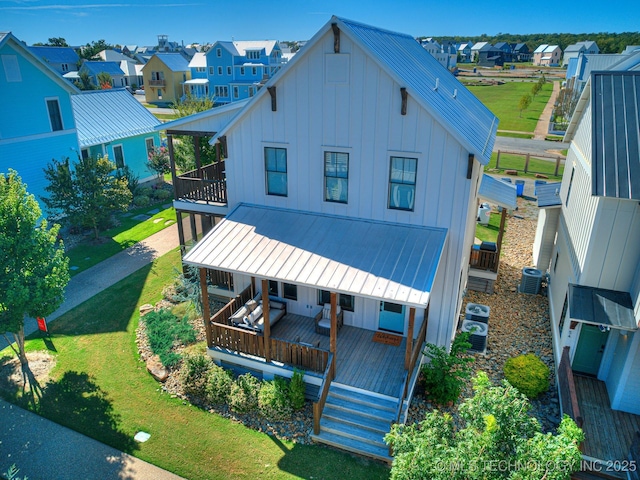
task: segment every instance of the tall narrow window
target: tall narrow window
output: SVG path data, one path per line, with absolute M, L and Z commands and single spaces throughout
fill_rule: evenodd
M 343 203 L 347 203 L 348 199 L 348 166 L 349 154 L 337 152 L 325 152 L 324 157 L 325 189 L 325 201 Z
M 50 121 L 51 125 L 52 131 L 58 131 L 63 130 L 63 127 L 61 115 L 58 99 L 47 99 L 46 102 Z
M 570 179 L 567 191 L 567 194 L 565 202 L 565 206 L 568 206 L 570 196 L 572 185 L 573 180 L 574 178 L 575 168 L 576 167 L 572 168 Z
M 285 148 L 265 147 L 265 166 L 266 174 L 267 194 L 272 195 L 287 196 L 287 152 Z
M 227 66 L 227 75 L 229 75 L 229 77 L 232 73 L 232 68 L 231 66 Z
M 115 164 L 118 169 L 124 168 L 124 158 L 122 145 L 115 145 L 113 148 Z
M 417 167 L 417 159 L 413 158 L 395 157 L 391 157 L 390 170 L 389 203 L 389 208 L 402 210 L 413 211 L 415 202 L 416 171 Z
M 239 97 L 239 87 L 235 86 L 233 88 L 233 95 L 235 99 L 238 99 Z
M 148 156 L 152 154 L 154 149 L 154 139 L 152 138 L 147 138 L 145 141 L 146 145 L 146 149 L 147 153 Z
M 218 75 L 222 76 L 221 75 L 223 74 L 223 70 L 222 66 L 218 66 Z

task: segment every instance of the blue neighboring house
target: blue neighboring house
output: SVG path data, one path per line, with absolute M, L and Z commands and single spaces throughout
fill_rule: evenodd
M 75 158 L 79 150 L 78 140 L 71 102 L 72 95 L 80 91 L 12 34 L 0 32 L 0 103 L 3 113 L 0 117 L 0 172 L 5 173 L 11 168 L 17 171 L 27 185 L 28 192 L 38 197 L 46 193 L 44 189 L 47 184 L 42 171 L 52 159 Z
M 189 63 L 189 68 L 191 72 L 191 79 L 184 82 L 184 91 L 185 95 L 189 95 L 194 98 L 203 98 L 210 97 L 209 81 L 207 77 L 207 63 L 206 54 L 203 52 L 196 52 Z
M 62 75 L 72 72 L 78 71 L 79 57 L 73 48 L 69 47 L 37 46 L 30 46 L 29 49 L 32 53 Z
M 110 61 L 85 61 L 80 68 L 79 73 L 87 72 L 93 85 L 99 87 L 98 75 L 101 73 L 108 73 L 112 79 L 111 87 L 122 87 L 127 86 L 126 78 L 125 74 L 120 67 L 120 62 Z
M 149 152 L 155 147 L 159 147 L 161 140 L 156 128 L 161 122 L 143 106 L 125 89 L 87 91 L 72 97 L 73 112 L 76 120 L 79 144 L 82 156 L 100 157 L 106 155 L 120 168 L 127 166 L 138 176 L 140 183 L 155 180 L 157 174 L 146 167 Z
M 209 90 L 216 103 L 223 104 L 252 97 L 260 87 L 280 69 L 286 62 L 283 58 L 281 49 L 278 42 L 273 40 L 265 41 L 217 41 L 206 54 L 207 76 L 209 83 Z

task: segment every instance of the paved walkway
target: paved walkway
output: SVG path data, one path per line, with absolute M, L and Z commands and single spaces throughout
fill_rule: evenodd
M 553 81 L 553 91 L 539 119 L 534 132 L 534 139 L 540 140 L 544 140 L 548 134 L 550 121 L 552 116 L 555 103 L 560 91 L 560 81 Z
M 88 479 L 105 480 L 114 479 L 151 480 L 169 480 L 181 478 L 175 475 L 23 409 L 0 400 L 0 477 L 14 463 L 20 468 L 19 477 L 25 476 L 32 480 L 45 479 Z M 50 322 L 122 279 L 178 246 L 177 226 L 174 224 L 124 251 L 73 277 L 67 286 L 63 305 L 46 319 Z M 25 322 L 25 335 L 30 334 L 38 328 L 34 319 Z M 4 339 L 0 337 L 0 351 L 7 346 Z

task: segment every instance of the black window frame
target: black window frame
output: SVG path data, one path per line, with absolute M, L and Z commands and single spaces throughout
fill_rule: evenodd
M 266 185 L 266 191 L 267 195 L 286 197 L 288 196 L 288 164 L 287 149 L 282 147 L 275 147 L 265 146 L 264 149 L 265 181 Z M 270 173 L 283 175 L 285 180 L 284 185 L 284 193 L 273 191 L 270 185 Z M 268 151 L 272 151 L 276 152 L 276 170 L 270 170 L 269 167 Z M 284 170 L 278 170 L 277 159 L 277 151 L 284 151 Z
M 415 210 L 416 198 L 417 170 L 418 158 L 401 156 L 397 155 L 390 156 L 389 181 L 388 204 L 389 209 L 413 212 Z M 413 198 L 411 207 L 405 208 L 396 205 L 392 205 L 392 202 L 394 190 L 394 186 L 405 186 L 413 187 Z M 402 160 L 403 164 L 402 173 L 403 179 L 399 180 L 393 180 L 393 170 L 394 160 Z M 404 177 L 408 172 L 405 167 L 405 162 L 409 160 L 414 162 L 415 166 L 413 173 L 414 178 L 412 182 L 404 179 Z
M 53 132 L 60 131 L 64 130 L 64 125 L 62 120 L 62 116 L 60 107 L 60 103 L 58 98 L 46 98 L 46 104 L 50 122 L 51 128 Z
M 353 295 L 345 294 L 338 294 L 337 303 L 343 310 L 353 312 L 355 304 L 355 298 Z M 322 306 L 330 303 L 330 292 L 325 290 L 320 289 L 318 292 L 317 304 Z
M 297 301 L 298 299 L 297 289 L 297 285 L 289 283 L 283 282 L 282 287 L 282 297 L 286 299 Z
M 325 151 L 323 160 L 324 170 L 324 201 L 328 202 L 337 203 L 348 204 L 349 173 L 349 153 L 345 152 Z M 344 180 L 346 184 L 345 200 L 336 199 L 330 198 L 329 192 L 327 184 L 328 179 L 337 179 Z M 340 176 L 337 167 L 337 159 L 339 155 L 346 155 L 346 177 Z M 331 172 L 331 168 L 327 168 L 332 166 L 335 171 Z M 332 161 L 333 158 L 333 163 L 326 163 Z

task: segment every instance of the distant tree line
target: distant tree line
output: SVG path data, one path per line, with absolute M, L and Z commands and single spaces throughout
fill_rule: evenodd
M 578 34 L 568 33 L 553 33 L 519 34 L 499 33 L 494 36 L 484 35 L 467 37 L 459 36 L 454 36 L 432 37 L 440 43 L 444 41 L 461 42 L 471 41 L 475 43 L 484 41 L 494 44 L 499 42 L 516 43 L 526 43 L 531 52 L 542 44 L 559 45 L 563 51 L 570 45 L 582 41 L 590 40 L 596 42 L 600 50 L 600 53 L 620 53 L 629 45 L 640 45 L 640 32 L 633 32 L 613 33 L 602 32 L 598 33 L 582 33 Z

